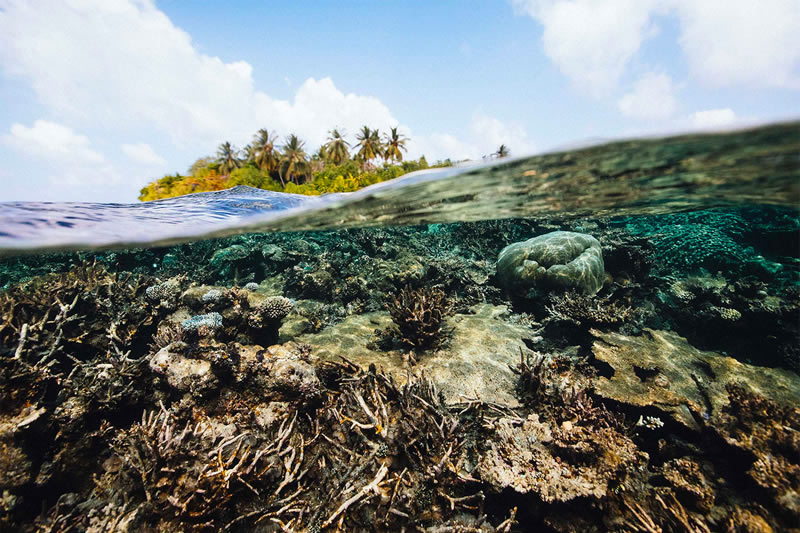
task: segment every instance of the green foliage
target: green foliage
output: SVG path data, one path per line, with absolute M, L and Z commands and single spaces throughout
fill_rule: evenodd
M 228 187 L 243 185 L 268 190 L 277 191 L 281 190 L 280 184 L 271 178 L 269 174 L 258 169 L 252 166 L 246 166 L 241 168 L 234 170 L 226 182 Z
M 379 130 L 364 126 L 356 137 L 358 142 L 353 149 L 357 153 L 351 154 L 343 132 L 337 129 L 331 130 L 327 141 L 311 158 L 305 150 L 305 143 L 295 135 L 289 135 L 281 147 L 276 146 L 278 136 L 266 129 L 260 129 L 242 152 L 228 142 L 220 144 L 216 155 L 197 159 L 189 169 L 189 175 L 168 175 L 152 182 L 140 190 L 139 200 L 148 201 L 173 197 L 196 192 L 215 191 L 241 185 L 267 190 L 309 195 L 318 195 L 328 193 L 352 192 L 373 184 L 393 179 L 410 172 L 431 168 L 424 156 L 416 161 L 403 161 L 403 152 L 408 139 L 392 127 L 382 142 Z M 436 163 L 433 167 L 452 166 L 450 159 Z M 374 160 L 384 158 L 383 167 L 376 167 Z

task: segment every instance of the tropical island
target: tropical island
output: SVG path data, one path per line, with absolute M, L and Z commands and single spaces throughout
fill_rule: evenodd
M 455 164 L 449 158 L 429 165 L 424 155 L 416 160 L 403 161 L 403 157 L 408 139 L 395 127 L 383 135 L 379 130 L 363 125 L 352 144 L 345 139 L 345 133 L 337 127 L 330 131 L 326 142 L 310 155 L 306 152 L 305 143 L 292 133 L 279 145 L 279 136 L 265 128 L 259 129 L 250 144 L 240 150 L 227 141 L 220 145 L 215 156 L 202 157 L 192 164 L 187 175 L 167 175 L 150 183 L 140 190 L 139 200 L 148 201 L 173 197 L 196 192 L 216 191 L 240 185 L 244 185 L 267 190 L 308 195 L 339 192 L 351 192 L 376 183 L 396 178 L 407 173 L 428 168 L 447 167 Z M 508 147 L 502 144 L 497 151 L 485 158 L 501 158 L 509 155 Z

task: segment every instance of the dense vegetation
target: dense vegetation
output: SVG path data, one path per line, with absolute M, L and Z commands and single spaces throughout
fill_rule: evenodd
M 149 184 L 140 191 L 139 200 L 147 201 L 178 196 L 189 193 L 220 190 L 239 185 L 244 185 L 269 190 L 312 195 L 333 192 L 349 192 L 417 170 L 430 168 L 424 156 L 417 160 L 402 161 L 408 139 L 394 128 L 382 136 L 379 130 L 363 126 L 356 136 L 356 143 L 351 145 L 338 129 L 330 130 L 327 142 L 311 155 L 305 152 L 305 143 L 293 134 L 289 135 L 282 146 L 278 146 L 278 136 L 266 129 L 258 130 L 251 143 L 241 151 L 227 142 L 219 146 L 216 156 L 198 159 L 189 169 L 188 175 L 168 175 Z M 501 157 L 509 154 L 504 144 L 494 156 Z M 431 166 L 448 166 L 452 164 L 449 159 Z

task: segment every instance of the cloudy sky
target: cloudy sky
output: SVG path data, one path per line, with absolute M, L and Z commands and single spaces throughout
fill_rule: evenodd
M 243 147 L 258 128 L 298 133 L 312 151 L 333 127 L 344 128 L 351 137 L 363 123 L 380 128 L 398 126 L 412 138 L 408 157 L 475 159 L 507 143 L 515 156 L 560 147 L 581 141 L 704 129 L 722 129 L 800 117 L 800 0 L 463 0 L 376 2 L 372 0 L 192 2 L 181 0 L 0 0 L 0 200 L 135 201 L 139 188 L 166 173 L 183 172 L 200 156 L 211 154 L 223 140 Z

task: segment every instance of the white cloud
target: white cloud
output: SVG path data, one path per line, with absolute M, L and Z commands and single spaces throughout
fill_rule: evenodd
M 89 185 L 115 183 L 119 182 L 121 178 L 104 156 L 90 147 L 90 141 L 86 136 L 76 133 L 70 128 L 61 124 L 45 120 L 37 120 L 30 127 L 17 123 L 11 125 L 10 133 L 2 137 L 5 143 L 15 149 L 39 160 L 46 161 L 52 172 L 51 182 L 75 185 Z
M 709 85 L 721 86 L 741 84 L 800 88 L 800 35 L 800 3 L 796 0 L 681 0 L 675 2 L 681 25 L 680 44 L 688 60 L 693 76 Z
M 490 154 L 496 151 L 501 144 L 505 144 L 516 155 L 522 155 L 529 154 L 535 151 L 535 144 L 528 138 L 524 129 L 518 125 L 508 125 L 495 118 L 479 114 L 476 114 L 473 118 L 471 129 L 474 140 L 479 153 L 483 155 Z
M 643 41 L 652 31 L 650 16 L 658 2 L 651 0 L 512 0 L 516 9 L 530 16 L 542 24 L 544 28 L 542 39 L 545 53 L 579 88 L 595 95 L 607 94 L 614 89 L 627 64 L 639 49 Z
M 507 124 L 495 118 L 477 112 L 472 118 L 470 129 L 471 134 L 467 140 L 462 139 L 450 134 L 442 133 L 413 137 L 409 145 L 409 155 L 413 157 L 425 155 L 429 162 L 449 158 L 455 161 L 467 159 L 478 161 L 484 157 L 494 153 L 502 143 L 510 149 L 512 155 L 519 156 L 533 153 L 536 147 L 533 141 L 529 139 L 525 130 L 520 126 Z
M 10 133 L 4 139 L 13 147 L 34 156 L 46 159 L 60 161 L 72 160 L 84 163 L 104 163 L 104 157 L 89 147 L 90 143 L 88 137 L 76 133 L 70 128 L 61 124 L 45 120 L 36 120 L 33 125 L 29 127 L 16 123 L 11 126 Z
M 181 146 L 199 146 L 198 150 L 211 150 L 224 139 L 243 145 L 258 128 L 268 127 L 282 134 L 297 133 L 313 147 L 324 141 L 328 130 L 338 125 L 352 132 L 364 124 L 385 129 L 399 124 L 386 106 L 376 98 L 339 91 L 330 78 L 308 79 L 298 88 L 293 101 L 275 99 L 255 89 L 250 65 L 243 61 L 225 63 L 221 59 L 199 53 L 187 32 L 177 27 L 149 0 L 83 0 L 79 2 L 45 1 L 30 3 L 19 0 L 9 0 L 0 13 L 0 64 L 9 74 L 28 80 L 39 98 L 53 113 L 72 123 L 111 128 L 121 123 L 157 128 Z
M 275 100 L 263 93 L 258 93 L 255 111 L 259 123 L 266 124 L 283 134 L 295 133 L 308 142 L 309 147 L 318 146 L 326 141 L 328 131 L 335 127 L 342 129 L 352 138 L 363 125 L 384 130 L 399 125 L 387 106 L 377 98 L 350 93 L 346 94 L 338 89 L 330 78 L 317 79 L 309 78 L 298 89 L 292 102 L 284 100 Z M 406 127 L 401 127 L 401 131 L 408 131 Z
M 215 142 L 220 131 L 234 134 L 241 128 L 251 129 L 254 96 L 251 68 L 246 62 L 223 63 L 219 58 L 202 55 L 196 51 L 188 34 L 178 28 L 149 0 L 100 0 L 23 2 L 19 0 L 9 0 L 0 14 L 0 61 L 8 73 L 28 80 L 39 98 L 49 109 L 74 123 L 112 126 L 122 121 L 133 124 L 154 124 L 180 142 L 196 141 L 198 136 Z
M 184 152 L 210 153 L 225 139 L 241 147 L 259 128 L 266 127 L 284 136 L 294 132 L 307 142 L 309 152 L 326 140 L 328 130 L 337 127 L 346 130 L 351 139 L 363 124 L 384 131 L 394 126 L 411 139 L 407 157 L 476 159 L 495 150 L 500 143 L 507 144 L 516 155 L 534 149 L 523 129 L 477 114 L 469 131 L 463 137 L 440 132 L 415 135 L 395 118 L 389 107 L 378 98 L 343 91 L 329 78 L 306 78 L 290 99 L 277 99 L 255 88 L 251 66 L 245 61 L 225 62 L 219 58 L 201 53 L 187 33 L 174 25 L 152 0 L 44 0 L 32 3 L 21 0 L 0 0 L 0 67 L 9 75 L 27 82 L 50 116 L 55 117 L 55 131 L 74 136 L 53 172 L 79 183 L 102 183 L 115 180 L 139 184 L 153 175 L 135 175 L 136 169 L 119 163 L 126 173 L 123 181 L 104 157 L 90 147 L 90 140 L 62 124 L 103 135 L 107 132 L 123 135 L 149 130 L 156 137 L 167 137 Z M 122 154 L 140 163 L 154 166 L 166 164 L 150 144 L 121 144 Z M 18 135 L 37 128 L 38 121 L 33 127 L 17 126 Z M 42 150 L 38 157 L 48 157 Z
M 167 163 L 165 159 L 157 154 L 149 144 L 145 143 L 138 143 L 136 144 L 123 144 L 121 148 L 124 154 L 134 161 L 143 165 L 160 166 L 165 166 Z
M 800 25 L 800 3 L 796 0 L 640 0 L 511 0 L 517 11 L 528 15 L 543 25 L 542 40 L 545 52 L 561 71 L 581 88 L 597 95 L 607 94 L 614 89 L 629 63 L 634 59 L 644 40 L 653 33 L 655 18 L 660 15 L 676 15 L 680 25 L 680 46 L 689 64 L 693 78 L 709 85 L 728 86 L 744 83 L 759 86 L 800 87 L 800 40 L 797 36 Z
M 670 77 L 662 73 L 648 73 L 640 78 L 635 84 L 632 91 L 622 96 L 618 101 L 618 107 L 623 114 L 630 117 L 642 119 L 665 119 L 670 117 L 675 113 L 677 106 L 675 95 L 675 87 Z
M 693 127 L 697 129 L 712 129 L 723 128 L 734 124 L 737 119 L 734 111 L 729 108 L 722 108 L 720 109 L 715 109 L 699 111 L 692 113 L 689 118 Z

